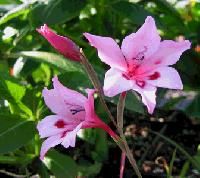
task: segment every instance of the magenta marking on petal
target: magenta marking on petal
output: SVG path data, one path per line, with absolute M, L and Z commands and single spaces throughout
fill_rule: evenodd
M 144 88 L 146 83 L 144 82 L 146 81 L 136 81 L 136 83 L 139 87 Z
M 158 72 L 154 72 L 152 75 L 148 76 L 148 79 L 151 80 L 155 80 L 159 78 L 160 77 L 160 73 Z
M 161 60 L 157 60 L 157 62 L 156 60 L 154 64 L 161 64 Z
M 62 121 L 61 119 L 57 121 L 54 125 L 58 128 L 64 128 L 66 124 L 63 120 Z
M 122 76 L 123 77 L 128 80 L 130 80 L 130 79 L 127 75 L 123 73 Z
M 64 131 L 61 136 L 61 138 L 65 137 L 67 133 L 67 131 Z

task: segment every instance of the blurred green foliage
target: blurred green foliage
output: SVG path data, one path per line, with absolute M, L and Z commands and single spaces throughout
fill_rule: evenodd
M 176 1 L 170 2 L 163 0 L 91 0 L 0 0 L 0 164 L 11 165 L 18 167 L 18 173 L 27 175 L 38 174 L 42 177 L 48 177 L 52 174 L 59 178 L 65 177 L 86 176 L 93 177 L 99 173 L 103 164 L 108 158 L 108 153 L 110 142 L 102 131 L 97 129 L 92 129 L 86 130 L 82 137 L 89 146 L 82 150 L 81 146 L 74 148 L 78 151 L 73 155 L 80 155 L 79 159 L 66 151 L 62 153 L 55 150 L 51 150 L 43 162 L 38 159 L 41 142 L 35 128 L 38 121 L 45 117 L 49 112 L 42 99 L 41 92 L 44 86 L 51 86 L 51 79 L 54 75 L 58 75 L 63 84 L 71 88 L 84 92 L 84 89 L 92 86 L 86 74 L 80 65 L 65 59 L 56 53 L 54 49 L 36 32 L 36 28 L 46 23 L 59 34 L 69 37 L 79 45 L 84 51 L 97 72 L 102 83 L 105 71 L 108 67 L 100 62 L 94 49 L 89 46 L 82 34 L 84 32 L 90 32 L 94 34 L 114 37 L 117 41 L 121 41 L 125 35 L 136 31 L 143 23 L 146 16 L 150 15 L 155 18 L 160 33 L 163 39 L 171 39 L 175 40 L 188 39 L 192 42 L 192 49 L 186 52 L 175 66 L 179 72 L 183 81 L 184 87 L 184 92 L 172 92 L 162 89 L 158 90 L 157 107 L 157 112 L 168 112 L 171 110 L 181 110 L 187 114 L 190 118 L 195 119 L 199 122 L 200 116 L 200 77 L 199 73 L 200 69 L 200 2 L 192 1 L 188 0 L 186 5 L 183 1 Z M 133 115 L 148 116 L 138 96 L 134 93 L 129 93 L 126 103 L 126 110 Z M 180 175 L 186 175 L 189 168 L 187 159 Z M 102 110 L 100 104 L 97 104 L 97 109 L 100 115 L 106 120 L 106 116 Z M 111 99 L 107 99 L 111 106 L 115 106 L 117 98 Z M 88 160 L 84 158 L 83 154 L 87 154 Z M 199 159 L 198 153 L 194 159 Z M 29 169 L 31 164 L 34 169 Z M 84 153 L 85 149 L 90 153 Z

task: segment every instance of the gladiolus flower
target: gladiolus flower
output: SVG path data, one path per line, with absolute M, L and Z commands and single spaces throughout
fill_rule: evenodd
M 60 54 L 61 54 L 65 57 L 71 59 L 75 61 L 80 61 L 80 53 L 79 48 L 73 41 L 66 37 L 58 35 L 51 30 L 45 23 L 44 25 L 40 27 L 41 28 L 36 30 L 55 48 Z
M 76 136 L 77 132 L 81 129 L 88 128 L 99 128 L 103 129 L 108 133 L 115 139 L 119 138 L 110 128 L 110 127 L 103 122 L 96 114 L 94 110 L 94 99 L 93 95 L 95 91 L 94 89 L 88 89 L 86 90 L 88 94 L 88 99 L 80 93 L 65 87 L 59 82 L 57 77 L 53 77 L 53 87 L 55 88 L 49 90 L 45 88 L 42 93 L 44 100 L 46 104 L 55 115 L 51 115 L 46 117 L 38 123 L 37 128 L 39 132 L 41 138 L 47 138 L 42 145 L 40 154 L 40 158 L 43 159 L 45 154 L 51 147 L 55 147 L 56 145 L 61 144 L 66 148 L 75 146 Z
M 157 31 L 154 19 L 151 17 L 147 17 L 144 24 L 142 26 L 138 31 L 127 36 L 125 38 L 122 42 L 121 50 L 118 45 L 112 38 L 108 37 L 104 37 L 93 35 L 88 33 L 84 33 L 84 35 L 89 41 L 91 45 L 95 47 L 98 51 L 98 55 L 102 62 L 110 65 L 111 69 L 108 70 L 105 75 L 104 86 L 104 92 L 106 96 L 112 97 L 122 92 L 130 90 L 134 90 L 141 94 L 143 103 L 147 106 L 149 113 L 153 113 L 156 103 L 156 91 L 157 87 L 169 88 L 174 89 L 182 89 L 183 87 L 180 77 L 177 71 L 173 68 L 168 66 L 176 63 L 181 55 L 185 50 L 189 49 L 191 44 L 188 40 L 177 42 L 170 40 L 166 40 L 162 41 Z

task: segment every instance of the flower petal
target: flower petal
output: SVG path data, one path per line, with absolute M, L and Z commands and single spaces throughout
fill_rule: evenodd
M 160 67 L 151 72 L 153 73 L 151 73 L 148 77 L 147 75 L 147 82 L 152 85 L 154 86 L 166 88 L 175 89 L 183 89 L 183 85 L 180 77 L 178 73 L 174 68 L 170 67 Z M 155 74 L 156 73 L 158 73 L 159 77 L 155 79 L 151 79 L 151 76 Z
M 84 106 L 85 101 L 86 103 L 87 98 L 85 96 L 78 92 L 74 90 L 72 90 L 62 85 L 59 81 L 57 76 L 56 76 L 51 80 L 53 81 L 53 85 L 55 90 L 59 91 L 60 95 L 62 95 L 62 96 L 64 99 L 65 100 L 75 104 L 75 105 L 78 104 L 81 106 Z
M 69 146 L 74 147 L 75 147 L 76 138 L 77 132 L 81 129 L 82 125 L 82 123 L 78 124 L 80 125 L 77 125 L 75 129 L 71 131 L 66 133 L 66 135 L 63 140 L 61 144 L 66 148 L 71 147 Z
M 108 37 L 104 37 L 88 34 L 90 33 L 84 33 L 84 35 L 89 41 L 91 45 L 95 47 L 98 51 L 98 55 L 102 62 L 103 62 L 111 66 L 122 70 L 126 70 L 127 65 L 123 55 L 119 47 L 115 41 L 112 38 Z
M 140 93 L 142 97 L 142 101 L 147 107 L 149 113 L 152 114 L 155 108 L 156 104 L 156 88 L 153 89 L 155 90 L 151 90 L 141 91 Z
M 37 128 L 39 132 L 40 137 L 42 138 L 51 136 L 61 133 L 66 129 L 64 128 L 58 128 L 55 126 L 56 122 L 62 119 L 62 118 L 56 115 L 51 115 L 46 117 L 38 123 Z
M 50 29 L 48 27 L 45 23 L 44 25 L 39 28 L 41 29 L 37 29 L 38 32 L 47 39 L 48 42 L 60 53 L 67 58 L 77 61 L 80 61 L 80 52 L 78 47 L 73 41 L 66 37 L 58 35 L 55 33 Z
M 85 105 L 86 115 L 85 120 L 90 121 L 90 120 L 94 120 L 94 119 L 96 115 L 94 109 L 94 97 L 95 89 L 86 89 L 86 91 L 88 94 L 88 98 L 86 102 L 85 101 Z
M 69 118 L 73 118 L 81 120 L 85 117 L 84 104 L 86 101 L 86 97 L 85 97 L 81 94 L 75 91 L 69 89 L 65 87 L 59 82 L 57 77 L 54 77 L 53 80 L 54 89 L 51 89 L 49 90 L 45 88 L 42 93 L 46 104 L 51 110 L 53 112 L 59 115 L 61 115 Z
M 60 134 L 54 136 L 52 136 L 48 138 L 43 142 L 40 153 L 40 159 L 43 160 L 45 155 L 50 148 L 54 147 L 62 142 L 63 139 L 62 139 Z
M 73 126 L 76 125 L 80 123 L 79 121 L 69 118 L 65 118 L 61 116 L 57 115 L 52 115 L 48 116 L 43 119 L 38 123 L 37 128 L 39 132 L 40 137 L 43 138 L 52 136 L 64 132 L 62 131 L 71 130 L 75 127 Z
M 135 33 L 133 33 L 125 37 L 125 39 L 123 40 L 121 48 L 122 52 L 126 59 L 129 64 L 136 65 L 142 63 L 158 49 L 160 42 L 160 37 L 158 33 L 157 34 L 157 30 L 154 19 L 152 17 L 148 16 L 145 21 L 145 22 L 139 30 Z
M 143 88 L 139 87 L 136 83 L 133 84 L 133 88 L 131 88 L 141 94 L 142 100 L 142 101 L 147 107 L 149 113 L 152 114 L 155 108 L 156 104 L 156 87 L 153 86 L 147 83 L 145 83 L 145 86 Z
M 170 40 L 165 40 L 161 42 L 159 47 L 156 53 L 151 56 L 153 57 L 150 57 L 150 62 L 151 60 L 154 64 L 163 65 L 172 65 L 176 63 L 179 59 L 183 52 L 187 50 L 188 49 L 190 49 L 191 43 L 187 40 L 181 42 L 177 42 Z
M 112 97 L 118 94 L 123 92 L 124 91 L 130 90 L 132 87 L 132 82 L 131 80 L 127 80 L 123 75 L 122 71 L 119 70 L 114 68 L 111 68 L 106 72 L 104 81 L 104 85 L 103 90 L 104 88 L 104 94 L 109 97 Z

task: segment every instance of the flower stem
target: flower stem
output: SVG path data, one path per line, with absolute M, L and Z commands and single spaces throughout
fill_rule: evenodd
M 138 178 L 142 178 L 141 174 L 134 158 L 126 141 L 126 139 L 123 133 L 123 114 L 125 103 L 125 93 L 122 93 L 121 99 L 120 102 L 123 102 L 117 105 L 121 105 L 117 107 L 119 112 L 118 115 L 118 119 L 116 120 L 120 122 L 116 124 L 115 120 L 107 106 L 106 101 L 105 103 L 103 91 L 99 80 L 95 71 L 91 64 L 90 64 L 83 51 L 80 48 L 81 58 L 81 62 L 85 69 L 92 83 L 97 90 L 99 95 L 100 101 L 102 104 L 110 119 L 117 129 L 120 135 L 120 138 L 113 138 L 113 139 L 122 151 L 126 153 L 126 155 L 134 170 Z M 124 104 L 122 103 L 124 102 Z
M 139 178 L 143 178 L 142 177 L 136 162 L 133 156 L 133 154 L 132 154 L 125 137 L 123 131 L 123 116 L 125 104 L 126 94 L 126 92 L 124 92 L 120 95 L 117 107 L 117 124 L 120 136 L 122 140 L 126 153 L 126 155 L 133 168 L 135 171 L 135 172 Z
M 91 64 L 90 64 L 83 51 L 82 50 L 81 48 L 80 51 L 80 52 L 82 56 L 81 57 L 81 61 L 91 81 L 95 88 L 96 90 L 97 88 L 100 100 L 101 103 L 108 115 L 113 124 L 117 127 L 117 125 L 114 118 L 111 113 L 104 99 L 103 92 L 100 82 L 94 69 Z
M 120 95 L 117 107 L 117 125 L 120 130 L 124 129 L 123 128 L 123 116 L 125 104 L 126 92 L 124 92 Z

